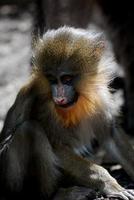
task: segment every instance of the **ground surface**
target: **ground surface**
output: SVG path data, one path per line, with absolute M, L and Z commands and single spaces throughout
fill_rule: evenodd
M 23 84 L 27 78 L 30 70 L 29 66 L 31 54 L 31 37 L 32 17 L 28 12 L 24 12 L 15 16 L 16 11 L 16 7 L 0 7 L 0 65 L 0 130 L 1 130 L 6 113 L 8 109 L 12 104 L 19 89 Z M 95 194 L 91 191 L 85 188 L 74 187 L 67 189 L 60 189 L 56 196 L 53 200 L 82 200 L 93 199 L 97 198 Z M 134 188 L 134 184 L 128 177 L 123 170 L 119 169 L 111 171 L 111 172 L 125 188 Z

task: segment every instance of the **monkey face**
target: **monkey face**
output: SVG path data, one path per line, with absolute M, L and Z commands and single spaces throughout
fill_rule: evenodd
M 46 33 L 36 46 L 35 50 L 34 59 L 34 74 L 36 77 L 38 84 L 39 90 L 42 96 L 47 99 L 52 111 L 54 107 L 56 115 L 63 123 L 65 127 L 73 126 L 79 123 L 83 118 L 95 115 L 98 109 L 102 103 L 100 98 L 101 94 L 99 93 L 103 93 L 101 85 L 103 86 L 106 85 L 105 73 L 103 71 L 103 65 L 100 69 L 100 61 L 104 52 L 105 47 L 103 41 L 100 41 L 98 36 L 94 37 L 88 36 L 88 33 L 78 30 L 77 35 L 73 28 L 69 28 L 65 33 L 64 27 L 58 30 L 58 32 L 55 30 Z
M 56 106 L 63 107 L 63 108 L 67 108 L 71 106 L 77 102 L 78 98 L 78 94 L 75 88 L 75 84 L 78 78 L 78 76 L 73 75 L 75 74 L 67 73 L 63 73 L 63 72 L 56 74 L 52 73 L 48 72 L 50 73 L 46 73 L 47 80 L 48 80 L 50 85 L 52 98 Z

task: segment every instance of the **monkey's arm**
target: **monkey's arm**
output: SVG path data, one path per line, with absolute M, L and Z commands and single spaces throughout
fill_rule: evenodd
M 112 132 L 109 138 L 104 145 L 105 148 L 109 155 L 112 155 L 123 167 L 131 178 L 134 180 L 134 150 L 131 143 L 130 142 L 128 137 L 120 127 L 113 127 L 112 130 Z
M 31 174 L 34 174 L 34 179 L 31 180 L 37 182 L 38 187 L 43 196 L 47 198 L 56 190 L 58 185 L 58 181 L 60 174 L 57 167 L 58 163 L 57 159 L 53 151 L 46 135 L 44 131 L 39 124 L 35 121 L 30 120 L 22 123 L 16 130 L 8 149 L 3 152 L 5 156 L 0 157 L 0 169 L 5 172 L 0 174 L 0 184 L 2 179 L 3 188 L 5 187 L 4 183 L 10 187 L 6 188 L 6 193 L 8 193 L 8 189 L 13 192 L 20 191 L 21 187 L 23 187 L 25 177 L 32 178 Z M 31 167 L 29 170 L 29 163 Z M 30 169 L 30 174 L 29 172 Z
M 11 107 L 7 113 L 4 124 L 3 128 L 0 134 L 0 154 L 4 149 L 10 142 L 15 133 L 17 128 L 20 127 L 23 122 L 28 120 L 29 119 L 30 111 L 33 105 L 33 103 L 35 99 L 35 94 L 32 90 L 32 88 L 29 88 L 26 92 L 24 88 L 22 88 L 18 94 L 14 103 Z
M 32 120 L 32 116 L 31 112 L 34 108 L 37 98 L 36 88 L 31 84 L 20 90 L 13 105 L 9 110 L 6 117 L 5 121 L 4 126 L 0 135 L 0 169 L 4 171 L 4 173 L 0 173 L 0 184 L 2 182 L 3 187 L 5 187 L 4 183 L 9 186 L 9 190 L 13 190 L 13 192 L 23 186 L 23 182 L 25 177 L 31 178 L 29 174 L 29 165 L 33 167 L 34 171 L 35 180 L 31 179 L 38 182 L 39 189 L 43 195 L 48 197 L 54 192 L 58 185 L 58 181 L 60 174 L 57 168 L 58 162 L 47 137 L 44 130 L 41 126 L 36 120 Z M 2 151 L 7 147 L 6 151 Z M 7 194 L 8 192 L 6 187 Z
M 58 157 L 59 156 L 61 162 L 61 166 L 62 166 L 66 173 L 73 177 L 79 184 L 90 187 L 90 186 L 101 191 L 103 191 L 101 192 L 109 197 L 119 197 L 126 200 L 130 199 L 134 200 L 134 191 L 125 190 L 124 188 L 120 186 L 114 178 L 109 174 L 107 170 L 100 166 L 95 164 L 84 158 L 77 155 L 64 147 L 63 146 L 62 151 L 60 148 L 57 152 Z

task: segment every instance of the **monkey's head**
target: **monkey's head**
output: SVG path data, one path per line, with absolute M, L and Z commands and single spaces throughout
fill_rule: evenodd
M 55 108 L 56 112 L 63 121 L 65 126 L 75 125 L 77 123 L 83 118 L 92 114 L 97 112 L 96 111 L 101 103 L 100 91 L 101 87 L 107 88 L 107 77 L 105 72 L 104 74 L 104 67 L 100 66 L 105 47 L 104 46 L 104 42 L 100 40 L 100 35 L 95 35 L 82 30 L 67 27 L 63 27 L 56 30 L 52 30 L 47 32 L 40 41 L 36 45 L 34 61 L 36 74 L 38 78 L 39 85 L 44 85 L 43 87 L 41 86 L 42 93 L 45 93 Z

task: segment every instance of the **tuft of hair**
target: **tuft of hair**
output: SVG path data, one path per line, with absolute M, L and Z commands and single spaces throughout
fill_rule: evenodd
M 34 59 L 34 63 L 35 69 L 45 71 L 45 68 L 47 68 L 51 66 L 54 67 L 70 60 L 70 61 L 73 66 L 71 67 L 78 71 L 80 70 L 84 72 L 94 71 L 96 65 L 99 61 L 102 55 L 105 48 L 105 46 L 104 41 L 100 41 L 101 34 L 96 34 L 94 33 L 93 35 L 88 32 L 81 29 L 77 29 L 69 27 L 62 27 L 56 30 L 50 30 L 45 33 L 42 39 L 39 39 L 39 40 L 36 45 L 35 50 Z

